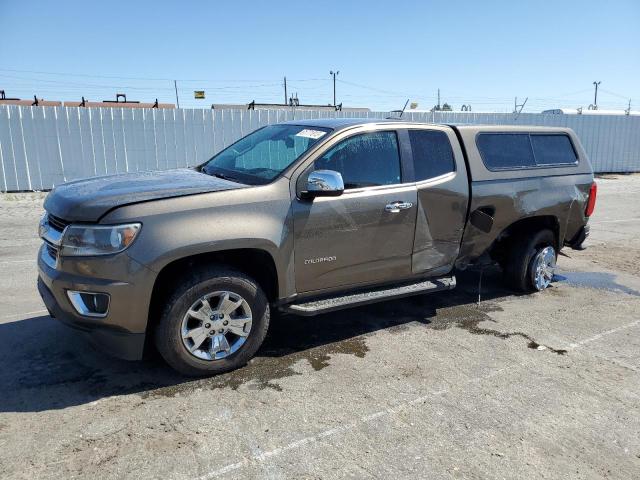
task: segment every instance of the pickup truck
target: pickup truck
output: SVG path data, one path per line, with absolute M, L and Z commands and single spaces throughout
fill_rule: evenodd
M 240 139 L 200 166 L 166 171 L 130 173 L 81 180 L 59 185 L 48 194 L 38 232 L 44 241 L 38 257 L 40 295 L 52 316 L 87 333 L 90 341 L 114 355 L 131 360 L 140 359 L 146 348 L 155 346 L 169 365 L 186 375 L 209 375 L 229 371 L 245 364 L 257 351 L 266 335 L 273 310 L 311 316 L 372 302 L 455 288 L 455 272 L 475 264 L 499 263 L 509 286 L 523 292 L 542 291 L 552 282 L 558 251 L 565 246 L 582 248 L 597 195 L 592 169 L 576 134 L 567 128 L 508 126 L 445 126 L 396 121 L 349 119 L 318 119 L 268 125 Z

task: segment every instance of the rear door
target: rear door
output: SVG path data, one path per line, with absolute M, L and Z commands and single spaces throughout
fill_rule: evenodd
M 426 273 L 433 275 L 448 273 L 453 267 L 458 256 L 467 214 L 469 195 L 468 178 L 463 154 L 454 131 L 449 127 L 434 127 L 407 130 L 411 150 L 418 204 L 412 263 L 412 273 Z
M 294 200 L 295 275 L 297 292 L 318 291 L 356 285 L 364 285 L 410 276 L 417 203 L 416 186 L 412 183 L 404 184 L 400 149 L 397 132 L 393 128 L 350 134 L 330 146 L 316 158 L 308 171 L 326 169 L 341 172 L 345 185 L 345 191 L 340 197 L 320 197 L 313 200 Z

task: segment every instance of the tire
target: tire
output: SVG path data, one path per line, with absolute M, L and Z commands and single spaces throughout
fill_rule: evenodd
M 551 269 L 551 277 L 557 256 L 556 241 L 554 233 L 549 230 L 545 229 L 528 235 L 522 234 L 514 238 L 510 245 L 503 264 L 503 271 L 506 284 L 515 290 L 521 292 L 531 292 L 543 290 L 548 286 L 547 282 L 536 285 L 536 268 L 535 264 L 539 255 L 547 254 L 553 257 L 553 266 Z M 548 246 L 551 250 L 547 249 Z
M 154 335 L 156 348 L 167 363 L 178 372 L 190 376 L 210 376 L 234 370 L 245 365 L 254 355 L 263 342 L 269 326 L 270 308 L 266 295 L 255 280 L 241 272 L 226 267 L 209 267 L 194 271 L 176 281 L 172 292 L 166 302 Z M 224 314 L 236 305 L 236 309 Z

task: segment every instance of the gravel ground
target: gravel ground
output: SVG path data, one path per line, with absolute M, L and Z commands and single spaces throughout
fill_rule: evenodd
M 502 287 L 497 270 L 483 272 L 481 304 L 477 306 L 479 272 L 461 273 L 458 290 L 374 305 L 313 318 L 277 316 L 264 348 L 246 368 L 222 376 L 196 381 L 176 376 L 158 358 L 132 363 L 112 359 L 86 345 L 82 336 L 48 317 L 35 289 L 37 238 L 35 232 L 43 194 L 0 195 L 0 461 L 0 478 L 127 478 L 198 479 L 229 478 L 483 478 L 640 479 L 640 175 L 599 178 L 599 197 L 587 251 L 563 251 L 555 284 L 543 293 L 517 297 Z

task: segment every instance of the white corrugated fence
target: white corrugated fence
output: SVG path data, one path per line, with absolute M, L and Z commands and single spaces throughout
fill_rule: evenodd
M 66 181 L 92 176 L 155 169 L 164 169 L 195 165 L 203 162 L 232 142 L 263 125 L 299 119 L 354 116 L 352 112 L 306 111 L 289 109 L 267 110 L 147 109 L 51 107 L 30 107 L 1 105 L 0 110 L 0 191 L 46 190 Z M 480 124 L 505 124 L 567 126 L 574 129 L 580 137 L 596 172 L 640 172 L 640 116 L 604 116 L 438 112 L 414 113 L 406 112 L 403 119 L 433 123 Z M 366 112 L 360 116 L 371 118 L 386 118 L 387 112 Z

